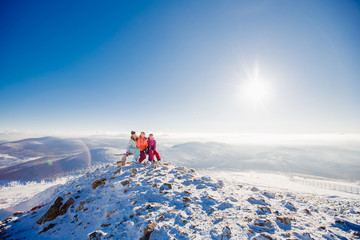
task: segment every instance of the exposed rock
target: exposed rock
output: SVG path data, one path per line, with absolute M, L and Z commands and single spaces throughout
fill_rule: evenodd
M 94 201 L 92 200 L 88 200 L 90 201 L 81 201 L 76 209 L 77 212 L 80 211 L 84 209 L 84 205 L 87 203 L 90 203 Z
M 87 237 L 88 240 L 99 240 L 103 239 L 103 237 L 107 234 L 105 233 L 100 230 L 95 230 L 97 231 L 94 231 L 88 234 Z
M 258 232 L 264 232 L 273 233 L 275 228 L 271 221 L 267 219 L 255 219 L 253 223 L 253 227 L 251 227 L 253 231 Z
M 268 198 L 274 199 L 275 197 L 275 195 L 274 194 L 270 192 L 264 191 L 262 194 Z
M 229 227 L 227 226 L 226 225 L 223 229 L 223 232 L 222 239 L 225 237 L 230 238 L 231 234 L 231 231 Z
M 145 208 L 148 209 L 157 209 L 162 207 L 164 206 L 160 203 L 146 202 L 145 204 Z
M 265 226 L 268 227 L 272 227 L 272 224 L 269 220 L 265 219 L 255 219 L 254 224 L 255 225 L 263 227 Z
M 276 217 L 276 221 L 277 220 L 283 224 L 287 224 L 291 223 L 291 219 L 287 217 Z
M 262 239 L 260 240 L 266 239 L 273 240 L 273 239 L 270 235 L 263 233 L 261 233 L 259 238 L 256 237 L 254 240 L 257 240 L 260 239 L 258 240 Z
M 248 202 L 252 204 L 257 204 L 266 206 L 264 205 L 270 205 L 263 200 L 265 199 L 256 199 L 253 197 L 251 197 L 247 199 Z
M 101 227 L 107 227 L 112 224 L 110 223 L 106 224 L 102 224 Z
M 146 228 L 144 230 L 144 236 L 139 239 L 142 240 L 147 240 L 149 239 L 152 232 L 153 232 L 157 225 L 156 222 L 152 221 L 146 226 Z
M 189 171 L 195 173 L 195 170 L 192 168 L 190 168 Z
M 105 185 L 106 178 L 100 178 L 102 179 L 95 180 L 91 185 L 92 189 L 96 189 L 97 187 L 101 185 Z
M 2 223 L 6 223 L 10 222 L 14 219 L 16 218 L 13 217 L 9 217 L 7 218 L 3 221 L 2 222 Z
M 259 190 L 259 189 L 255 187 L 252 187 L 250 190 L 254 192 L 260 191 Z
M 49 224 L 48 226 L 44 227 L 42 231 L 40 232 L 39 233 L 39 234 L 47 231 L 52 228 L 57 224 L 54 223 Z
M 306 209 L 304 209 L 304 212 L 309 215 L 311 215 L 311 214 L 310 210 Z
M 297 210 L 294 205 L 290 202 L 288 202 L 283 206 L 286 208 L 290 210 L 291 211 L 295 211 L 296 213 Z
M 120 183 L 124 186 L 129 184 L 131 182 L 128 180 L 126 180 Z
M 44 206 L 46 205 L 39 205 L 34 207 L 29 211 L 34 211 L 43 207 Z
M 66 204 L 62 204 L 63 198 L 59 197 L 55 200 L 54 204 L 49 208 L 49 210 L 36 222 L 39 224 L 41 224 L 45 222 L 50 221 L 61 215 L 65 214 L 68 208 L 75 202 L 74 199 L 70 198 L 64 203 Z
M 132 173 L 137 173 L 137 169 L 135 168 L 133 168 L 131 169 Z
M 168 183 L 164 183 L 162 187 L 164 187 L 164 186 L 168 188 L 168 189 L 172 189 L 172 184 Z
M 291 221 L 293 220 L 288 217 L 276 217 L 276 221 L 275 221 L 279 227 L 283 230 L 291 230 Z
M 258 207 L 258 209 L 256 211 L 257 214 L 262 215 L 269 214 L 271 213 L 271 209 L 270 208 L 265 206 L 260 206 L 262 207 Z
M 191 202 L 191 199 L 188 197 L 184 197 L 183 200 L 183 202 Z
M 13 216 L 16 216 L 24 214 L 26 212 L 20 211 L 16 211 L 18 212 L 13 213 Z
M 119 174 L 121 173 L 122 169 L 123 168 L 118 168 L 114 173 L 114 175 Z
M 106 217 L 106 218 L 110 218 L 112 214 L 114 214 L 117 210 L 118 212 L 118 208 L 112 211 L 107 212 Z

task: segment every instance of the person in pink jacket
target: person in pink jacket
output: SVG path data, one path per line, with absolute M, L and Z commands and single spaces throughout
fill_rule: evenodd
M 154 154 L 159 162 L 161 159 L 159 154 L 156 150 L 156 140 L 154 138 L 153 134 L 150 134 L 148 138 L 148 151 L 149 161 L 155 162 L 154 161 Z

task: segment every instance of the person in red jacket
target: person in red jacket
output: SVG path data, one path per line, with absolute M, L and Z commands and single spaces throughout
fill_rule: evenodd
M 139 162 L 142 163 L 142 162 L 146 157 L 146 152 L 148 145 L 147 138 L 145 136 L 145 132 L 141 132 L 141 134 L 137 141 L 137 148 L 141 149 L 140 150 L 140 155 Z
M 156 150 L 156 140 L 154 138 L 153 134 L 150 134 L 147 141 L 148 141 L 148 149 L 149 149 L 148 153 L 149 157 L 149 161 L 155 162 L 154 161 L 154 154 L 159 162 L 161 159 L 159 154 Z

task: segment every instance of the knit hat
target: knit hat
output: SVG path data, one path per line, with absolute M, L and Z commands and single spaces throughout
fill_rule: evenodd
M 149 133 L 149 137 L 153 137 L 153 136 L 152 132 L 150 135 Z
M 142 132 L 140 133 L 145 135 L 145 132 Z
M 131 131 L 131 135 L 134 135 L 136 132 L 135 131 Z

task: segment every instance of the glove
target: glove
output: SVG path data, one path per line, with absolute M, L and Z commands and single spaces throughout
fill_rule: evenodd
M 128 157 L 129 156 L 129 152 L 126 152 L 126 156 Z

